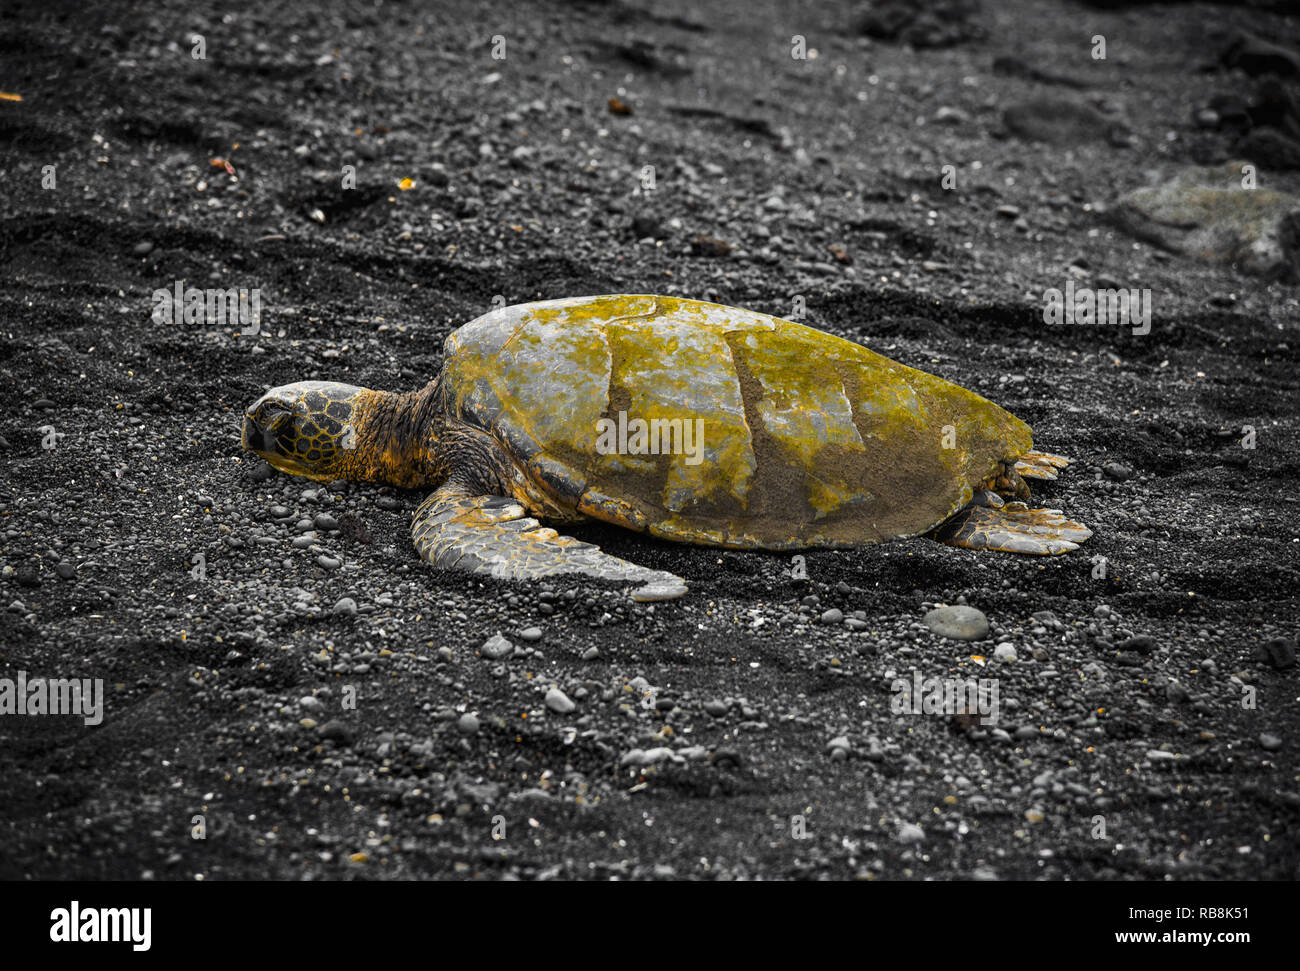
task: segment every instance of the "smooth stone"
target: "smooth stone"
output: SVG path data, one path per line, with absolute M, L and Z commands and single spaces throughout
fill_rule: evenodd
M 457 722 L 457 730 L 463 734 L 470 735 L 477 733 L 480 727 L 480 722 L 477 716 L 472 713 L 465 713 L 460 716 Z
M 924 840 L 925 836 L 924 830 L 918 825 L 910 823 L 906 823 L 900 827 L 896 836 L 897 841 L 903 843 L 916 843 Z
M 510 656 L 514 650 L 513 644 L 497 633 L 487 640 L 480 648 L 480 654 L 484 657 L 491 660 L 499 660 Z
M 543 635 L 541 629 L 536 627 L 529 627 L 521 631 L 519 636 L 525 641 L 536 641 L 541 639 Z
M 924 617 L 926 625 L 935 633 L 941 636 L 968 641 L 980 640 L 988 636 L 989 624 L 986 616 L 976 608 L 965 606 L 943 606 L 930 611 Z
M 576 708 L 576 704 L 561 690 L 557 687 L 552 687 L 545 696 L 545 703 L 551 710 L 561 714 L 567 714 L 573 712 Z
M 652 602 L 679 598 L 687 593 L 688 589 L 683 583 L 677 582 L 662 581 L 649 583 L 632 592 L 631 599 L 635 602 Z
M 1017 654 L 1013 644 L 1003 642 L 996 647 L 994 653 L 995 658 L 1002 661 L 1013 661 L 1017 659 Z
M 355 616 L 357 612 L 357 605 L 354 599 L 348 597 L 344 597 L 337 601 L 331 610 L 334 615 L 351 616 Z

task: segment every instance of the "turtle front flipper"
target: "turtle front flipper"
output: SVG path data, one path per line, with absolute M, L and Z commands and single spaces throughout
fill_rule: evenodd
M 971 549 L 987 549 L 1026 554 L 1053 555 L 1071 551 L 1094 534 L 1085 525 L 1064 518 L 1060 510 L 1046 509 L 1032 509 L 1020 502 L 1011 502 L 1001 506 L 972 504 L 960 511 L 933 531 L 931 537 L 947 545 Z
M 455 480 L 447 482 L 420 505 L 413 518 L 412 536 L 421 558 L 438 568 L 459 570 L 506 579 L 535 579 L 566 574 L 579 574 L 611 581 L 628 581 L 641 584 L 632 594 L 632 600 L 644 602 L 678 598 L 688 592 L 684 580 L 670 573 L 644 568 L 602 552 L 597 546 L 566 537 L 528 517 L 525 508 L 513 498 L 497 495 L 481 495 Z

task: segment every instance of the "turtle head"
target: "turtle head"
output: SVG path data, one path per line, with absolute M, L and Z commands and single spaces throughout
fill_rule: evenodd
M 339 383 L 301 382 L 272 389 L 256 401 L 244 414 L 242 441 L 244 448 L 254 452 L 280 471 L 325 480 L 349 477 L 343 474 L 350 451 L 355 451 L 357 440 L 357 420 L 361 415 L 364 395 L 374 394 L 365 389 Z
M 272 388 L 243 413 L 242 447 L 259 455 L 279 471 L 323 481 L 342 480 L 379 482 L 408 487 L 432 484 L 434 441 L 429 423 L 421 419 L 424 394 L 397 394 L 331 382 L 309 381 Z

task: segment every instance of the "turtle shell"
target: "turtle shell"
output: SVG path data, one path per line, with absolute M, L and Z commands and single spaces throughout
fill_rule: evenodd
M 1029 426 L 991 402 L 949 382 L 890 360 L 856 344 L 797 323 L 738 308 L 664 296 L 614 294 L 503 307 L 463 326 L 446 341 L 442 388 L 451 417 L 493 435 L 548 505 L 674 540 L 738 548 L 856 546 L 924 533 L 960 509 L 1001 462 L 1013 461 L 1032 446 Z

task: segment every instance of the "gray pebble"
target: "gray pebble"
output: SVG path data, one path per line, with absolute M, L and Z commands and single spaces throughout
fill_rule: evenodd
M 540 628 L 534 627 L 530 627 L 521 631 L 519 636 L 522 640 L 530 642 L 540 640 L 542 636 L 542 632 Z
M 498 633 L 487 640 L 480 648 L 480 655 L 490 660 L 499 660 L 510 656 L 514 650 L 513 644 Z
M 840 623 L 844 620 L 842 611 L 836 608 L 833 608 L 826 611 L 820 616 L 821 623 L 832 624 Z
M 576 709 L 576 704 L 559 688 L 553 686 L 547 693 L 545 697 L 545 703 L 551 710 L 561 714 L 568 714 Z
M 351 729 L 344 723 L 337 721 L 332 721 L 319 728 L 321 738 L 335 741 L 337 745 L 344 746 L 351 745 L 355 737 Z
M 472 713 L 465 713 L 460 716 L 457 722 L 457 730 L 463 734 L 470 735 L 477 733 L 480 727 L 480 722 L 477 716 Z
M 927 626 L 935 633 L 941 636 L 970 641 L 979 640 L 988 636 L 989 626 L 986 616 L 980 610 L 967 606 L 945 606 L 929 611 L 924 619 Z
M 920 826 L 910 823 L 905 823 L 900 827 L 896 836 L 897 841 L 903 843 L 916 843 L 924 840 L 925 836 L 924 830 Z
M 326 530 L 334 530 L 339 528 L 338 522 L 331 514 L 321 512 L 314 517 L 314 524 L 317 529 Z
M 341 561 L 335 558 L 322 554 L 316 558 L 316 563 L 323 568 L 331 570 L 338 569 L 341 565 Z
M 1280 749 L 1283 743 L 1280 737 L 1268 733 L 1264 733 L 1259 736 L 1260 745 L 1266 750 L 1273 751 Z
M 357 612 L 357 605 L 354 599 L 348 597 L 344 597 L 337 601 L 332 610 L 333 614 L 347 616 L 355 616 Z

